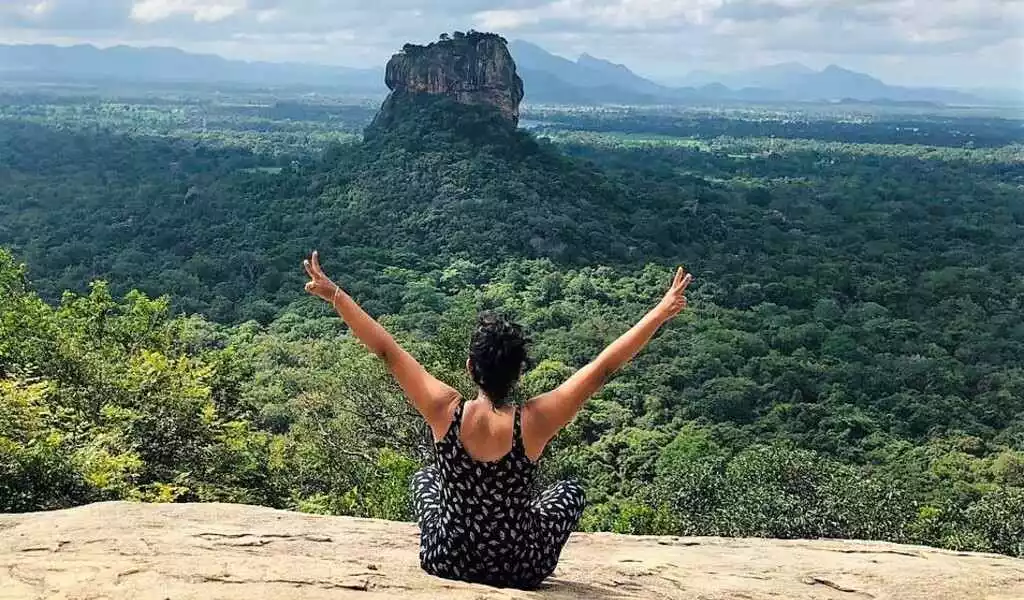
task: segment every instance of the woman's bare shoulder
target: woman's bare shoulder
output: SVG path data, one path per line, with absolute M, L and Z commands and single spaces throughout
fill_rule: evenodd
M 438 423 L 431 425 L 431 427 L 435 443 L 442 441 L 451 428 L 457 413 L 459 407 L 463 402 L 463 396 L 458 392 L 453 390 L 453 393 L 442 413 L 443 417 Z

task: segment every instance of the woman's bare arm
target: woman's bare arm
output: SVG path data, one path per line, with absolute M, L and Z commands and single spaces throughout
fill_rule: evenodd
M 304 266 L 311 279 L 304 287 L 307 291 L 331 303 L 342 319 L 347 323 L 353 334 L 377 356 L 385 362 L 409 399 L 433 430 L 436 439 L 444 435 L 450 416 L 451 403 L 458 398 L 458 392 L 431 375 L 404 349 L 394 339 L 383 326 L 369 315 L 346 293 L 326 276 L 320 266 L 318 252 L 313 252 L 311 259 L 304 260 Z
M 675 317 L 686 307 L 685 291 L 694 278 L 679 267 L 671 286 L 661 302 L 628 331 L 611 344 L 593 361 L 578 371 L 556 389 L 531 400 L 524 416 L 524 431 L 528 428 L 532 448 L 538 456 L 545 445 L 565 426 L 573 419 L 588 399 L 602 387 L 609 377 L 637 354 L 649 341 L 663 324 Z

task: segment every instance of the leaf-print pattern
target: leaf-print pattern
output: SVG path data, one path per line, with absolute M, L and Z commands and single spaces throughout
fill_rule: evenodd
M 537 465 L 527 458 L 522 442 L 520 411 L 515 412 L 513 448 L 508 454 L 497 462 L 481 463 L 471 458 L 461 444 L 460 429 L 465 403 L 463 399 L 444 439 L 437 443 L 437 464 L 423 469 L 414 476 L 412 483 L 414 508 L 421 530 L 420 562 L 424 571 L 439 577 L 512 588 L 533 589 L 554 572 L 562 550 L 581 518 L 585 502 L 584 490 L 574 482 L 559 482 L 534 498 L 532 491 Z

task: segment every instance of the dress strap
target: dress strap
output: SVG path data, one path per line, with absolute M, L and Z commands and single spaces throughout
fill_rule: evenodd
M 462 420 L 464 413 L 466 402 L 465 398 L 460 398 L 459 403 L 454 415 L 453 424 L 458 432 L 461 430 Z
M 522 407 L 516 402 L 514 416 L 514 447 L 521 449 L 525 448 L 523 443 L 522 432 L 521 417 Z
M 454 435 L 456 440 L 459 438 L 466 400 L 460 396 L 459 403 L 454 413 L 452 421 L 447 432 L 446 437 L 450 437 Z

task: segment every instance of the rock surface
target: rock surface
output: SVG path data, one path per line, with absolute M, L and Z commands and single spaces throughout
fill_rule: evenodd
M 564 599 L 777 599 L 1019 600 L 1024 598 L 1024 560 L 878 543 L 697 538 L 649 538 L 577 534 L 566 548 L 560 568 L 542 590 L 527 593 L 433 579 L 418 570 L 416 527 L 407 524 L 307 515 L 256 507 L 216 504 L 157 505 L 102 503 L 64 511 L 0 516 L 0 599 L 88 599 L 182 600 L 189 599 L 381 599 L 386 598 L 487 600 L 541 598 Z
M 505 40 L 497 35 L 472 32 L 468 34 L 457 33 L 456 37 L 422 46 L 407 44 L 401 53 L 394 55 L 387 64 L 385 81 L 391 93 L 381 109 L 385 113 L 405 95 L 416 94 L 441 95 L 463 104 L 492 106 L 514 126 L 518 123 L 520 104 L 524 96 L 523 81 L 519 76 Z

